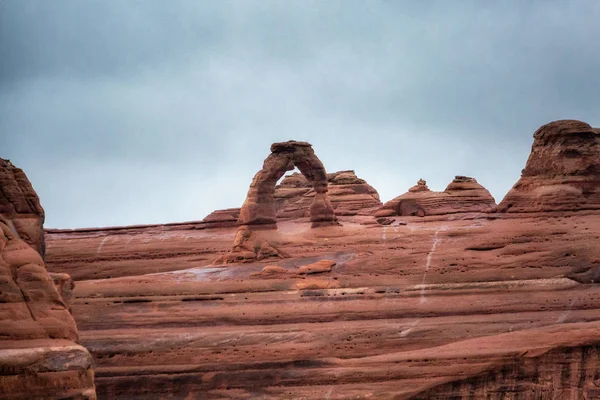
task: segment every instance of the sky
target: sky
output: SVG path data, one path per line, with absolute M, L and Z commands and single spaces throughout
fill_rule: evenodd
M 520 176 L 531 148 L 533 131 L 545 123 L 559 119 L 578 119 L 600 127 L 600 2 L 596 0 L 417 1 L 385 0 L 232 0 L 0 0 L 0 157 L 9 159 L 27 173 L 46 211 L 46 227 L 67 228 L 176 222 L 202 219 L 213 210 L 241 206 L 253 175 L 259 170 L 272 142 L 291 140 L 309 141 L 329 172 L 351 169 L 377 189 L 383 202 L 399 195 L 423 177 L 432 190 L 443 190 L 455 175 L 474 176 L 499 202 Z

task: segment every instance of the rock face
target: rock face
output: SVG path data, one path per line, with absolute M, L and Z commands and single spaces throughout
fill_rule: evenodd
M 55 274 L 51 277 L 45 268 L 42 256 L 45 250 L 43 229 L 44 213 L 37 196 L 23 172 L 8 161 L 0 159 L 0 399 L 53 399 L 60 398 L 95 399 L 93 361 L 88 351 L 77 343 L 78 334 L 75 322 L 62 296 L 70 297 L 74 284 L 67 274 Z
M 13 224 L 21 239 L 33 247 L 43 258 L 45 250 L 43 226 L 45 217 L 43 209 L 36 193 L 24 172 L 20 169 L 14 166 L 9 160 L 0 159 L 0 213 Z
M 11 225 L 9 220 L 0 215 L 0 399 L 23 399 L 27 398 L 50 399 L 67 397 L 85 399 L 95 399 L 93 376 L 93 362 L 90 355 L 86 349 L 76 344 L 78 335 L 75 323 L 64 302 L 45 268 L 41 257 L 31 246 L 20 239 L 19 234 Z M 68 279 L 63 276 L 57 276 L 57 285 L 69 291 Z
M 488 191 L 473 178 L 464 176 L 456 176 L 443 192 L 435 192 L 430 190 L 422 179 L 406 193 L 387 202 L 375 213 L 375 217 L 406 216 L 425 216 L 475 212 L 481 212 L 486 213 L 491 212 L 496 208 L 495 200 Z
M 560 120 L 542 126 L 534 134 L 534 141 L 530 155 L 521 177 L 498 206 L 498 212 L 537 212 L 600 209 L 600 131 L 583 122 L 574 120 Z
M 271 153 L 264 162 L 263 167 L 255 176 L 251 184 L 245 201 L 241 208 L 238 220 L 239 225 L 256 226 L 254 225 L 272 226 L 276 225 L 276 211 L 274 198 L 275 186 L 277 182 L 285 173 L 297 167 L 312 186 L 315 192 L 313 200 L 310 206 L 310 216 L 313 227 L 336 224 L 336 218 L 331 204 L 327 195 L 328 189 L 327 175 L 324 166 L 314 153 L 311 144 L 304 142 L 289 141 L 280 143 L 274 143 L 271 147 Z

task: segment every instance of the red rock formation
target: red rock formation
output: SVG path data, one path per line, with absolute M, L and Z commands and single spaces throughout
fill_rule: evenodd
M 69 297 L 73 288 L 73 283 L 67 274 L 48 275 L 42 257 L 45 251 L 43 227 L 44 213 L 36 193 L 24 173 L 6 160 L 0 159 L 0 399 L 53 399 L 60 398 L 95 399 L 93 361 L 88 351 L 76 343 L 78 336 L 76 325 L 67 305 L 61 296 Z
M 309 209 L 309 213 L 312 227 L 318 227 L 338 225 L 337 218 L 327 195 L 328 189 L 327 175 L 324 166 L 314 153 L 311 145 L 304 142 L 289 141 L 280 143 L 274 143 L 271 147 L 271 153 L 264 162 L 263 167 L 254 177 L 249 189 L 246 199 L 240 210 L 238 221 L 240 227 L 234 241 L 232 250 L 227 256 L 216 259 L 215 263 L 227 263 L 248 262 L 273 257 L 281 257 L 282 253 L 276 247 L 270 233 L 260 232 L 260 230 L 276 228 L 276 204 L 274 196 L 276 182 L 288 171 L 297 167 L 311 185 L 314 191 Z
M 534 133 L 534 141 L 530 155 L 521 177 L 498 206 L 498 212 L 528 212 L 600 209 L 600 131 L 583 122 L 572 120 L 562 120 L 552 122 L 541 127 Z
M 43 209 L 36 193 L 24 172 L 20 169 L 14 166 L 9 160 L 0 159 L 0 214 L 4 215 L 13 224 L 21 239 L 35 248 L 43 257 L 45 251 L 43 225 L 45 217 Z
M 481 212 L 485 213 L 492 212 L 496 206 L 494 199 L 488 191 L 473 178 L 462 176 L 456 176 L 443 192 L 434 192 L 430 190 L 422 179 L 406 193 L 387 202 L 375 213 L 375 217 L 406 216 L 422 216 L 453 214 L 458 213 Z
M 241 209 L 238 221 L 239 225 L 261 225 L 272 226 L 276 224 L 276 211 L 274 198 L 275 186 L 277 182 L 286 172 L 297 167 L 310 183 L 315 191 L 315 195 L 310 207 L 310 216 L 313 226 L 324 226 L 338 223 L 327 195 L 328 188 L 327 177 L 324 166 L 314 153 L 311 145 L 305 142 L 287 141 L 289 142 L 275 143 L 271 146 L 271 153 L 264 162 L 263 167 L 255 176 L 250 186 L 247 197 Z
M 29 245 L 20 239 L 18 232 L 11 227 L 10 221 L 0 215 L 0 399 L 46 399 L 63 398 L 67 396 L 84 399 L 95 399 L 93 379 L 92 360 L 86 349 L 74 343 L 78 338 L 75 323 L 67 307 L 46 270 L 40 255 Z

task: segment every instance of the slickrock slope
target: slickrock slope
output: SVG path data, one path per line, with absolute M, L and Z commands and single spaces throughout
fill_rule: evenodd
M 435 192 L 430 190 L 422 179 L 406 193 L 387 202 L 375 213 L 376 217 L 443 215 L 447 214 L 477 212 L 492 212 L 496 207 L 495 201 L 489 192 L 472 177 L 456 176 L 443 192 Z
M 501 212 L 531 212 L 594 209 L 600 209 L 600 130 L 594 129 L 584 122 L 572 120 L 562 120 L 552 122 L 541 127 L 534 133 L 534 140 L 530 156 L 519 180 L 502 201 L 497 209 Z
M 23 171 L 15 166 L 8 160 L 0 159 L 0 214 L 11 220 L 21 239 L 35 248 L 43 258 L 45 250 L 43 226 L 45 217 L 44 212 L 37 195 L 27 177 Z
M 518 391 L 532 365 L 538 365 L 540 379 L 532 396 L 579 379 L 577 364 L 569 363 L 585 344 L 584 354 L 592 354 L 600 342 L 600 286 L 581 282 L 567 276 L 590 273 L 600 265 L 600 215 L 590 211 L 581 213 L 467 218 L 435 217 L 401 217 L 408 225 L 382 226 L 370 223 L 372 217 L 341 217 L 343 226 L 310 229 L 310 222 L 279 221 L 280 239 L 289 258 L 244 264 L 207 266 L 205 260 L 184 262 L 179 270 L 158 273 L 142 259 L 127 277 L 94 280 L 93 259 L 80 266 L 90 276 L 81 276 L 73 292 L 72 308 L 79 327 L 82 344 L 92 352 L 96 362 L 96 383 L 100 399 L 144 399 L 151 394 L 157 398 L 327 398 L 429 398 L 427 393 L 456 393 L 474 382 L 476 393 L 495 390 L 493 384 L 509 375 L 516 383 L 504 391 Z M 48 235 L 48 259 L 70 248 L 97 249 L 104 239 L 98 258 L 108 253 L 116 260 L 147 247 L 168 257 L 176 243 L 181 250 L 211 249 L 213 259 L 229 251 L 236 228 L 192 230 L 186 241 L 182 231 L 147 232 L 143 234 L 84 237 L 64 233 Z M 322 259 L 336 262 L 329 272 L 301 274 L 300 268 Z M 589 396 L 595 377 L 587 374 L 581 379 Z M 544 378 L 549 363 L 564 374 Z M 589 372 L 594 358 L 586 356 L 583 362 Z M 489 374 L 485 387 L 478 381 Z M 587 332 L 585 340 L 579 338 L 579 332 Z M 464 382 L 446 386 L 447 381 Z

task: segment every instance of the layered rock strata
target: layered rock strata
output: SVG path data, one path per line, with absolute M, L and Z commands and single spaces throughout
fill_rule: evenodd
M 425 216 L 475 212 L 484 213 L 492 212 L 496 207 L 495 200 L 488 191 L 473 178 L 464 176 L 456 176 L 443 192 L 431 191 L 422 179 L 406 193 L 386 202 L 380 209 L 375 212 L 375 217 L 406 216 Z
M 583 122 L 574 120 L 558 120 L 540 127 L 535 133 L 531 152 L 521 177 L 498 206 L 498 212 L 519 212 L 562 211 L 594 209 L 600 209 L 600 131 Z

